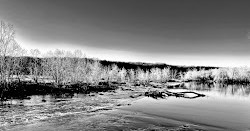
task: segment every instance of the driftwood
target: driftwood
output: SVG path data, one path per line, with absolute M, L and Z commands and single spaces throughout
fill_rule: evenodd
M 138 93 L 136 94 L 130 95 L 131 98 L 135 98 L 139 97 L 143 95 L 142 93 Z
M 165 84 L 165 87 L 169 88 L 167 89 L 179 88 L 181 88 L 179 87 L 183 88 L 184 84 L 183 82 L 167 82 L 169 83 Z
M 163 83 L 151 82 L 148 84 L 154 88 L 170 88 L 168 89 L 183 87 L 184 83 L 182 82 L 171 82 Z
M 155 98 L 159 98 L 157 97 L 162 98 L 171 96 L 180 97 L 191 99 L 192 99 L 200 97 L 204 97 L 206 95 L 198 93 L 191 91 L 177 92 L 163 91 L 153 90 L 155 91 L 151 91 L 145 92 L 145 96 L 149 96 Z M 191 94 L 195 96 L 186 96 L 186 94 Z

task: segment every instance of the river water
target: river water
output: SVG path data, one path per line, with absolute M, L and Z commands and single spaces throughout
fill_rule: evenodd
M 214 127 L 213 130 L 230 130 L 234 131 L 238 130 L 241 131 L 245 131 L 250 130 L 250 90 L 249 86 L 237 85 L 224 85 L 216 84 L 218 85 L 210 84 L 202 84 L 188 83 L 185 85 L 185 89 L 169 89 L 169 91 L 176 92 L 191 90 L 206 95 L 206 97 L 202 97 L 191 99 L 183 98 L 169 97 L 165 99 L 156 99 L 148 97 L 143 98 L 135 102 L 131 106 L 123 108 L 127 110 L 140 112 L 151 115 L 155 116 L 159 116 L 164 118 L 168 118 L 180 121 L 183 121 L 202 126 Z
M 166 130 L 168 129 L 183 126 L 175 130 L 187 130 L 183 127 L 189 126 L 191 131 L 192 129 L 203 130 L 221 130 L 244 131 L 250 130 L 250 87 L 246 85 L 233 85 L 209 84 L 185 83 L 184 87 L 182 87 L 168 90 L 173 92 L 192 91 L 207 95 L 203 97 L 192 98 L 194 99 L 171 97 L 161 98 L 141 97 L 130 104 L 125 106 L 119 106 L 123 99 L 116 97 L 122 95 L 116 92 L 108 92 L 88 94 L 67 94 L 38 96 L 38 95 L 30 96 L 30 99 L 19 100 L 15 99 L 6 102 L 0 106 L 0 130 L 25 130 L 37 130 L 41 131 L 48 130 L 139 130 Z

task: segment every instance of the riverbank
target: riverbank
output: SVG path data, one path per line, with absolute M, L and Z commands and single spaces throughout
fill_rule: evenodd
M 28 95 L 39 95 L 67 93 L 87 93 L 97 91 L 102 91 L 113 90 L 122 85 L 131 86 L 131 85 L 138 86 L 142 85 L 145 86 L 152 86 L 156 88 L 161 87 L 175 88 L 183 85 L 183 83 L 190 82 L 195 82 L 207 84 L 215 83 L 224 84 L 239 84 L 246 85 L 250 83 L 250 69 L 246 67 L 238 68 L 222 68 L 205 70 L 205 69 L 196 70 L 196 69 L 185 72 L 176 72 L 168 68 L 161 69 L 159 68 L 153 68 L 149 70 L 144 70 L 140 69 L 134 70 L 128 70 L 124 68 L 121 69 L 114 65 L 108 68 L 105 68 L 99 64 L 94 62 L 89 65 L 94 64 L 94 68 L 90 68 L 90 74 L 86 73 L 73 76 L 77 73 L 71 73 L 67 75 L 63 76 L 58 76 L 50 74 L 38 75 L 39 74 L 31 75 L 1 75 L 0 90 L 0 101 L 4 101 L 8 99 L 18 98 L 19 99 L 28 99 Z
M 137 88 L 140 89 L 140 87 L 151 87 L 151 89 L 157 88 L 160 89 L 170 89 L 183 88 L 185 84 L 186 85 L 190 85 L 189 83 L 193 84 L 195 83 L 197 84 L 192 86 L 196 86 L 198 84 L 206 85 L 215 85 L 213 84 L 226 86 L 229 85 L 250 85 L 247 83 L 242 84 L 236 83 L 238 84 L 232 83 L 225 83 L 209 81 L 199 81 L 193 80 L 187 81 L 183 81 L 176 79 L 171 79 L 167 82 L 146 82 L 148 83 L 138 81 L 132 82 L 110 82 L 104 81 L 100 82 L 97 84 L 85 83 L 67 84 L 57 85 L 53 83 L 44 83 L 24 82 L 26 81 L 18 82 L 13 82 L 8 84 L 8 88 L 0 88 L 0 101 L 6 101 L 12 99 L 30 99 L 30 97 L 28 96 L 35 95 L 55 95 L 66 94 L 70 96 L 71 96 L 75 93 L 90 94 L 88 93 L 95 92 L 103 92 L 113 90 L 115 90 L 119 88 L 123 90 L 133 90 Z M 141 93 L 131 97 L 137 97 L 137 95 L 142 96 L 140 95 L 145 95 L 146 92 L 141 92 Z M 165 91 L 166 92 L 162 93 L 169 94 L 169 93 Z M 178 95 L 177 93 L 176 96 Z
M 61 85 L 56 85 L 52 83 L 34 83 L 18 82 L 14 82 L 7 85 L 8 87 L 7 89 L 1 88 L 0 89 L 1 94 L 0 99 L 1 101 L 5 101 L 9 99 L 31 99 L 27 96 L 34 95 L 39 95 L 58 94 L 63 94 L 68 93 L 66 94 L 82 93 L 87 94 L 91 92 L 99 92 L 111 90 L 114 90 L 118 88 L 118 84 L 112 84 L 112 83 L 104 85 L 104 84 L 93 85 L 86 83 L 67 84 Z
M 13 78 L 12 82 L 11 82 L 4 84 L 0 84 L 0 101 L 5 101 L 9 99 L 29 99 L 28 95 L 29 96 L 34 95 L 38 95 L 59 94 L 63 94 L 68 93 L 66 94 L 82 93 L 87 94 L 91 92 L 99 92 L 113 90 L 117 89 L 117 88 L 122 86 L 127 87 L 136 87 L 134 88 L 141 86 L 151 86 L 155 88 L 161 88 L 165 87 L 170 88 L 180 87 L 183 86 L 183 82 L 182 82 L 178 80 L 174 79 L 169 82 L 143 82 L 138 80 L 134 82 L 127 82 L 107 81 L 103 80 L 98 82 L 99 83 L 84 83 L 82 82 L 74 83 L 56 84 L 53 80 L 53 79 L 45 77 L 41 77 L 36 80 L 40 81 L 37 83 L 33 81 L 32 82 L 31 76 L 25 76 L 19 77 L 22 79 Z

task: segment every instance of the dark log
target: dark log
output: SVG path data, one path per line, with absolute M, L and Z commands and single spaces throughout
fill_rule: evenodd
M 155 91 L 151 91 L 145 92 L 145 96 L 149 96 L 155 98 L 160 97 L 162 98 L 167 96 L 171 96 L 180 97 L 192 99 L 200 97 L 204 97 L 206 95 L 198 93 L 191 91 L 177 92 L 163 91 L 153 90 Z M 191 93 L 196 95 L 192 97 L 189 97 L 185 96 L 186 93 Z

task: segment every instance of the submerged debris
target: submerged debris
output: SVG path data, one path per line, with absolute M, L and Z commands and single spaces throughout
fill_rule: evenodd
M 130 95 L 131 98 L 136 98 L 143 95 L 142 93 L 140 93 L 136 94 Z
M 165 90 L 166 91 L 155 90 L 151 91 L 153 90 L 145 92 L 145 96 L 149 96 L 155 98 L 162 98 L 170 96 L 180 97 L 192 99 L 200 97 L 205 97 L 205 95 L 203 94 L 197 93 L 192 91 L 176 92 L 172 92 Z

